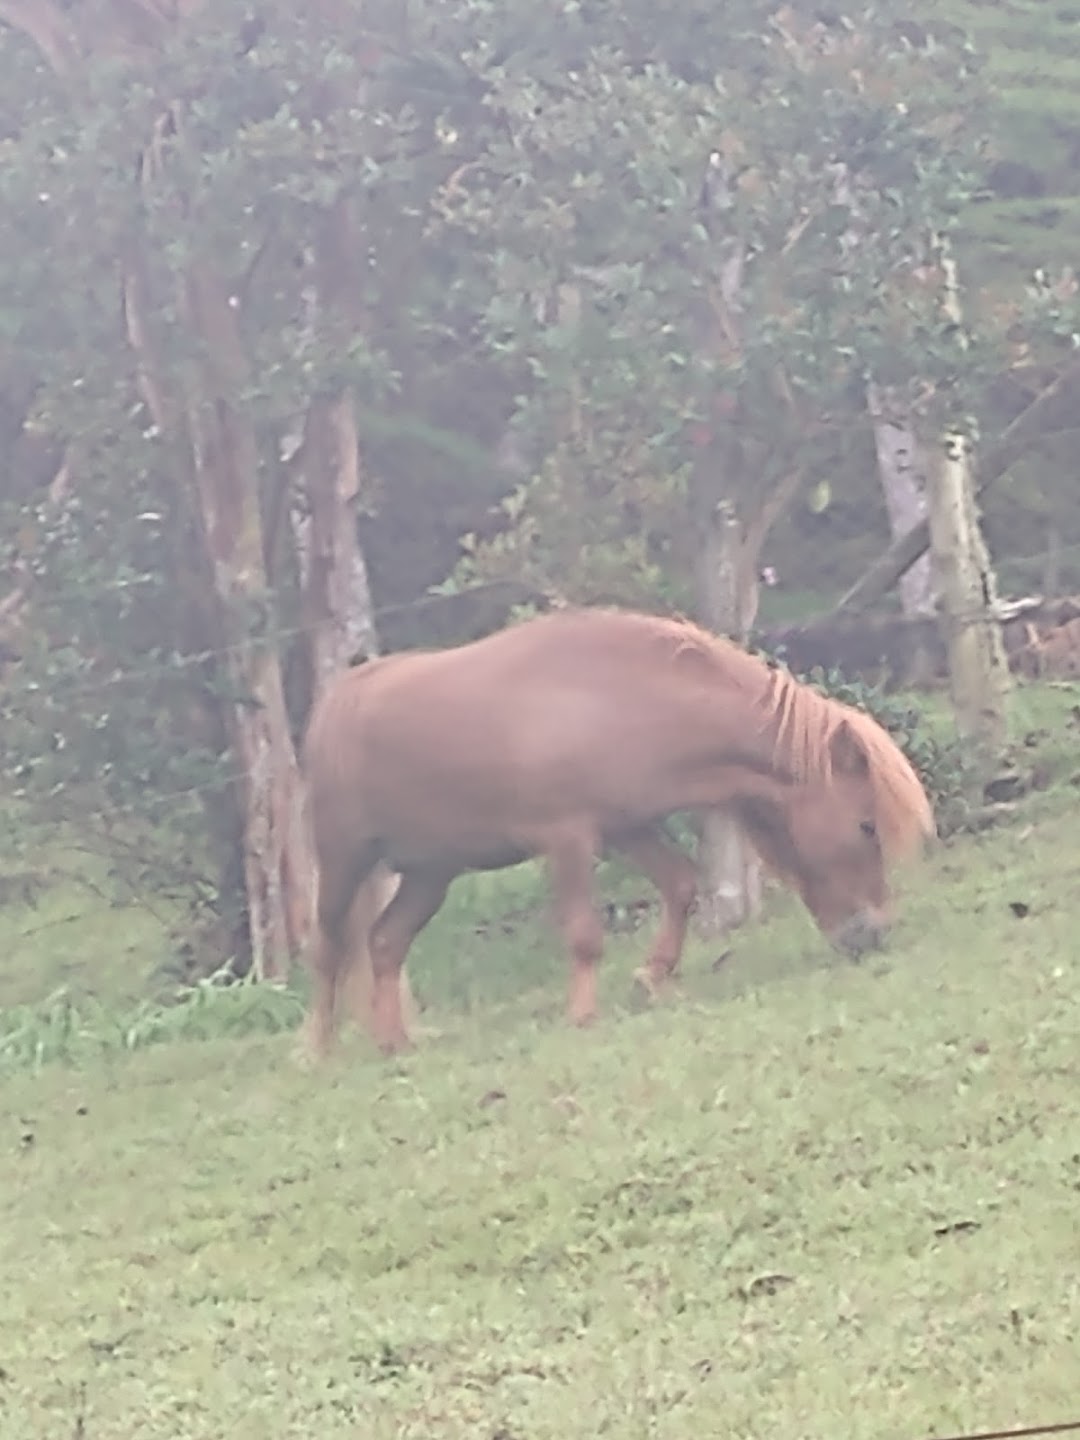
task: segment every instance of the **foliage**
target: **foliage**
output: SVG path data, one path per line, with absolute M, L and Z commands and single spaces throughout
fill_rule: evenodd
M 1047 7 L 1038 0 L 1009 0 L 1008 4 L 986 4 L 976 0 L 935 0 L 913 7 L 912 20 L 963 29 L 981 55 L 986 82 L 994 97 L 989 110 L 989 167 L 985 185 L 962 219 L 965 247 L 980 283 L 1011 285 L 1014 276 L 1041 267 L 1055 271 L 1075 261 L 1071 240 L 1079 201 L 1076 165 L 1080 128 L 1075 79 L 1080 50 L 1076 12 L 1069 6 Z
M 226 752 L 230 706 L 250 700 L 230 682 L 221 621 L 226 598 L 213 592 L 207 558 L 207 529 L 192 479 L 192 452 L 175 417 L 190 409 L 202 336 L 191 319 L 188 280 L 195 261 L 215 267 L 237 316 L 249 385 L 233 373 L 226 400 L 250 421 L 256 441 L 272 593 L 253 597 L 239 641 L 276 644 L 286 653 L 297 639 L 296 562 L 289 562 L 289 478 L 282 458 L 314 397 L 348 380 L 371 409 L 395 379 L 379 347 L 326 313 L 312 318 L 306 296 L 325 218 L 341 196 L 357 194 L 365 203 L 366 241 L 387 253 L 385 227 L 401 213 L 400 162 L 415 125 L 381 126 L 382 110 L 356 105 L 373 65 L 363 26 L 281 5 L 251 30 L 246 4 L 222 4 L 167 32 L 157 52 L 92 53 L 74 84 L 64 87 L 35 67 L 38 89 L 20 82 L 26 47 L 5 28 L 0 39 L 0 73 L 13 79 L 0 192 L 2 360 L 17 355 L 29 378 L 24 430 L 46 437 L 65 484 L 21 491 L 14 475 L 0 504 L 26 581 L 28 614 L 17 677 L 4 693 L 5 769 L 16 793 L 66 819 L 103 812 L 141 822 L 148 846 L 163 866 L 170 849 L 189 850 L 211 831 L 210 878 L 221 896 L 236 874 L 235 758 Z M 378 266 L 360 266 L 361 305 L 381 298 Z M 128 329 L 146 327 L 133 352 Z M 102 14 L 103 36 L 118 15 Z
M 120 279 L 137 258 L 165 392 L 185 397 L 196 359 L 180 283 L 193 257 L 213 262 L 235 304 L 249 381 L 230 397 L 254 425 L 271 586 L 246 615 L 247 634 L 293 658 L 301 619 L 289 529 L 290 456 L 311 400 L 347 378 L 358 395 L 373 573 L 389 600 L 407 603 L 450 567 L 458 535 L 466 533 L 464 560 L 448 589 L 494 575 L 550 592 L 686 608 L 699 523 L 693 496 L 702 471 L 720 472 L 717 439 L 737 416 L 743 452 L 729 477 L 749 512 L 794 467 L 830 484 L 853 527 L 872 528 L 851 477 L 865 439 L 862 374 L 929 381 L 937 401 L 963 411 L 992 364 L 1005 323 L 1040 337 L 1033 364 L 1059 364 L 1073 342 L 1072 298 L 1053 287 L 997 326 L 960 337 L 941 323 L 930 233 L 954 228 L 977 181 L 989 108 L 977 61 L 962 39 L 928 24 L 932 44 L 865 4 L 844 20 L 749 0 L 721 7 L 683 0 L 673 9 L 604 0 L 547 10 L 516 3 L 288 7 L 223 0 L 172 29 L 154 55 L 92 49 L 74 85 L 62 85 L 21 35 L 0 30 L 0 76 L 6 99 L 0 186 L 0 419 L 38 459 L 0 458 L 0 517 L 13 570 L 27 577 L 26 619 L 1 702 L 7 784 L 49 819 L 77 819 L 106 845 L 137 832 L 143 874 L 195 875 L 194 888 L 219 906 L 235 883 L 238 847 L 220 710 L 236 699 L 222 673 L 197 514 L 182 456 L 156 423 L 125 332 Z M 361 330 L 311 312 L 310 287 L 323 222 L 346 194 L 359 213 Z M 509 415 L 521 464 L 514 479 L 494 458 Z M 445 637 L 424 611 L 407 641 Z
M 934 246 L 975 182 L 978 142 L 973 67 L 966 49 L 914 52 L 867 8 L 841 26 L 750 3 L 729 14 L 687 0 L 677 11 L 635 13 L 631 22 L 613 5 L 589 9 L 587 54 L 580 32 L 551 38 L 548 66 L 484 65 L 491 104 L 503 122 L 443 201 L 446 233 L 463 232 L 486 262 L 480 307 L 488 345 L 527 371 L 515 422 L 532 473 L 504 507 L 505 524 L 494 537 L 468 537 L 460 577 L 516 575 L 580 598 L 661 599 L 687 605 L 687 580 L 700 533 L 695 473 L 722 464 L 715 442 L 736 424 L 741 457 L 719 483 L 755 506 L 792 466 L 813 467 L 822 432 L 862 423 L 864 374 L 931 389 L 950 412 L 969 399 L 988 356 L 957 335 L 942 313 Z M 951 108 L 928 116 L 917 99 L 927 70 L 948 74 L 956 90 Z M 716 71 L 700 58 L 724 55 Z

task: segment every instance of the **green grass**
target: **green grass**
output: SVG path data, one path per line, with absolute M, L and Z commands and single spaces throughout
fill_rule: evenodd
M 614 946 L 605 969 L 605 1018 L 592 1035 L 568 1034 L 558 1015 L 561 984 L 476 1016 L 438 1014 L 441 1032 L 404 1063 L 380 1063 L 357 1040 L 319 1077 L 294 1071 L 285 1038 L 163 1045 L 83 1071 L 53 1068 L 5 1084 L 0 1220 L 1 1433 L 10 1438 L 75 1435 L 81 1409 L 88 1437 L 525 1436 L 904 1436 L 1063 1415 L 1080 1388 L 1076 1038 L 1079 1016 L 1071 888 L 1077 825 L 1066 815 L 948 850 L 912 890 L 888 968 L 832 965 L 794 911 L 743 938 L 718 974 L 701 946 L 691 954 L 682 998 L 637 1015 L 625 1003 L 630 955 Z M 504 942 L 498 959 L 512 971 L 515 947 Z M 1008 909 L 1019 898 L 1032 908 L 1020 921 Z
M 410 1058 L 385 1063 L 354 1035 L 322 1074 L 293 1067 L 289 1034 L 192 1038 L 258 1004 L 293 1023 L 295 998 L 246 990 L 197 1006 L 144 1047 L 74 1045 L 75 1064 L 26 1069 L 0 1083 L 0 1434 L 7 1440 L 131 1440 L 136 1437 L 547 1440 L 788 1436 L 880 1440 L 1066 1418 L 1080 1393 L 1080 1114 L 1075 881 L 1080 845 L 1064 720 L 1068 691 L 1031 691 L 1017 696 L 1018 719 L 1046 727 L 1061 781 L 1007 829 L 947 844 L 905 880 L 898 934 L 884 959 L 858 967 L 831 960 L 801 909 L 782 896 L 765 924 L 737 935 L 722 965 L 715 946 L 692 945 L 679 993 L 655 1009 L 636 1004 L 629 980 L 647 935 L 614 936 L 603 969 L 603 1019 L 589 1035 L 568 1031 L 561 1016 L 566 973 L 530 871 L 464 892 L 417 949 L 414 971 L 430 1032 Z

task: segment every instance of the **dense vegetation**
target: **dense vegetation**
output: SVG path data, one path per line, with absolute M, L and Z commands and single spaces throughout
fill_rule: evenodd
M 847 674 L 815 674 L 814 683 L 875 713 L 913 757 L 935 801 L 943 844 L 901 887 L 901 924 L 886 958 L 858 968 L 831 960 L 792 896 L 769 890 L 764 921 L 689 947 L 678 995 L 642 1013 L 629 979 L 657 912 L 636 878 L 608 862 L 598 876 L 608 934 L 600 1025 L 586 1038 L 561 1024 L 565 972 L 535 869 L 464 879 L 409 960 L 423 1027 L 415 1056 L 381 1063 L 357 1037 L 314 1079 L 288 1063 L 305 977 L 280 979 L 288 916 L 250 913 L 250 841 L 286 848 L 297 736 L 322 676 L 361 654 L 476 636 L 559 596 L 702 612 L 709 516 L 721 501 L 740 529 L 740 584 L 764 621 L 826 609 L 888 542 L 866 382 L 889 384 L 924 437 L 974 427 L 984 455 L 1037 395 L 1051 398 L 982 501 L 1003 591 L 1080 587 L 1078 305 L 1073 256 L 1080 178 L 1080 7 L 1037 0 L 918 0 L 909 6 L 650 0 L 305 0 L 6 0 L 0 10 L 0 697 L 0 1275 L 0 1431 L 7 1440 L 149 1436 L 537 1440 L 953 1433 L 1064 1419 L 1077 1394 L 1075 815 L 1079 707 L 1074 685 L 1023 685 L 1010 696 L 1011 754 L 992 794 L 973 795 L 945 696 L 882 693 Z M 942 307 L 945 244 L 959 263 L 964 325 Z
M 1067 214 L 1072 138 L 1067 70 L 1076 25 L 1066 10 L 960 4 L 901 20 L 870 4 L 842 16 L 745 0 L 734 6 L 515 5 L 312 6 L 192 5 L 182 24 L 146 5 L 15 9 L 0 38 L 6 104 L 0 284 L 1 497 L 12 585 L 3 605 L 5 758 L 20 847 L 65 824 L 107 849 L 129 885 L 188 896 L 214 964 L 246 945 L 242 836 L 286 805 L 293 744 L 318 674 L 378 636 L 384 647 L 448 641 L 501 624 L 516 605 L 554 594 L 700 610 L 701 523 L 719 494 L 737 507 L 753 568 L 767 562 L 780 582 L 760 595 L 764 618 L 829 602 L 887 539 L 863 384 L 868 373 L 908 394 L 927 426 L 973 419 L 987 443 L 1071 362 L 1076 301 L 1053 224 L 1030 207 L 1017 167 Z M 1066 584 L 1080 532 L 1071 477 L 1071 391 L 1055 424 L 986 497 L 988 531 L 1007 588 L 1031 588 L 1053 566 Z M 938 238 L 949 234 L 967 287 L 964 335 L 942 314 Z M 261 745 L 275 754 L 280 794 L 244 792 Z M 360 464 L 342 467 L 342 422 Z M 276 939 L 271 916 L 262 922 L 269 971 Z M 360 550 L 346 555 L 340 538 L 354 526 Z M 336 592 L 327 573 L 359 576 Z

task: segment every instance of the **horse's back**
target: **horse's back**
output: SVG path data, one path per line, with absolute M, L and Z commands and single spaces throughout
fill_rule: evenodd
M 553 815 L 581 805 L 606 811 L 633 797 L 639 776 L 649 774 L 674 733 L 671 667 L 663 665 L 651 619 L 612 612 L 561 612 L 514 626 L 466 645 L 441 651 L 401 652 L 338 676 L 322 697 L 306 737 L 304 763 L 315 806 L 328 815 L 363 811 L 365 824 L 382 837 L 445 822 L 463 836 L 475 830 L 478 855 L 485 847 L 480 837 L 504 828 L 510 815 Z M 502 854 L 502 840 L 490 853 Z

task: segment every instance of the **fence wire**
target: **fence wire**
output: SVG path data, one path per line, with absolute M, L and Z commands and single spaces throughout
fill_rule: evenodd
M 1066 1433 L 1080 1430 L 1080 1419 L 1007 1429 L 973 1432 L 943 1437 L 935 1436 L 930 1440 L 1021 1440 L 1021 1437 L 1032 1437 Z

